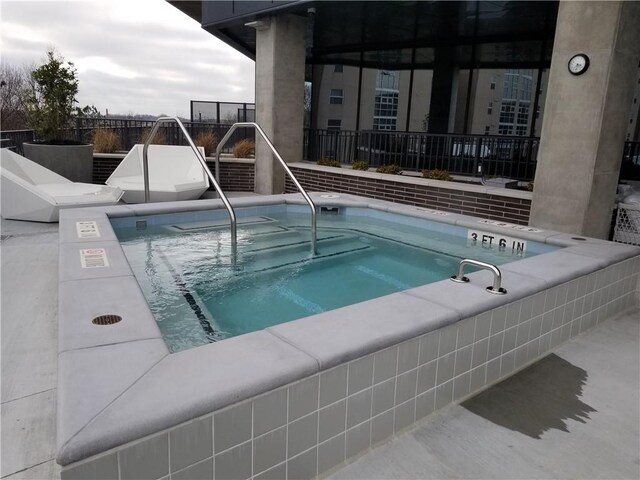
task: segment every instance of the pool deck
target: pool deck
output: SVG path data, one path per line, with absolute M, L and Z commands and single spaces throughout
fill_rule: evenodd
M 640 309 L 604 323 L 558 348 L 555 353 L 461 405 L 455 405 L 431 415 L 414 427 L 332 474 L 335 479 L 364 478 L 640 478 Z M 1 351 L 2 425 L 1 478 L 17 479 L 59 478 L 60 470 L 55 461 L 57 358 L 57 333 L 58 225 L 2 220 Z M 547 397 L 535 397 L 531 393 L 542 380 L 558 388 L 546 391 Z

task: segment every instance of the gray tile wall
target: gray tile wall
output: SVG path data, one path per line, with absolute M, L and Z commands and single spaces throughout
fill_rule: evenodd
M 138 441 L 64 468 L 61 475 L 64 480 L 81 478 L 154 479 L 166 478 L 283 479 L 313 478 L 378 444 L 439 408 L 461 400 L 518 371 L 572 337 L 635 305 L 638 296 L 639 256 L 512 303 L 336 367 Z

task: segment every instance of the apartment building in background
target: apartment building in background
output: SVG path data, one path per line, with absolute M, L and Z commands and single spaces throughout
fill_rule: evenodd
M 364 68 L 360 71 L 358 67 L 335 65 L 315 65 L 313 73 L 313 95 L 312 128 L 334 130 L 370 130 L 424 132 L 428 131 L 429 107 L 433 74 L 432 70 L 380 70 Z M 484 69 L 472 71 L 464 70 L 459 72 L 454 106 L 455 116 L 453 133 L 499 135 L 540 136 L 548 76 L 548 70 L 543 70 L 541 76 L 535 69 Z M 536 104 L 536 87 L 539 91 Z

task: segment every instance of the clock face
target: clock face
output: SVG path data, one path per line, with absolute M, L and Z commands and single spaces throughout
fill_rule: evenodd
M 584 73 L 587 69 L 589 65 L 589 61 L 588 57 L 584 54 L 577 54 L 572 57 L 569 61 L 568 66 L 569 72 L 575 75 L 580 75 Z

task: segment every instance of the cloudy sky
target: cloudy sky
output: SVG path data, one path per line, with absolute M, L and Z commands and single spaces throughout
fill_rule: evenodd
M 254 62 L 203 30 L 198 23 L 163 0 L 90 0 L 58 1 L 0 0 L 1 28 L 1 62 L 18 66 L 32 62 L 41 63 L 48 48 L 52 46 L 67 60 L 74 62 L 78 72 L 79 84 L 78 105 L 95 105 L 103 114 L 107 108 L 110 114 L 121 113 L 138 113 L 180 115 L 189 117 L 189 100 L 208 100 L 254 102 Z

